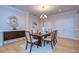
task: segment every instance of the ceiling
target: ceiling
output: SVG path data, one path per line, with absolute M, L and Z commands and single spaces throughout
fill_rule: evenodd
M 68 11 L 74 10 L 78 10 L 79 8 L 79 6 L 77 5 L 12 5 L 12 7 L 14 7 L 23 11 L 27 11 L 32 14 L 35 15 L 39 15 L 44 12 L 44 13 L 49 14 L 55 14 Z M 43 7 L 44 7 L 44 8 L 43 9 Z

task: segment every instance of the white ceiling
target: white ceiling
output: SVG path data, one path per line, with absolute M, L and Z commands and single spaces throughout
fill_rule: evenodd
M 45 8 L 44 12 L 47 14 L 55 14 L 68 11 L 75 10 L 79 9 L 79 6 L 77 5 L 46 5 Z M 12 5 L 12 7 L 14 7 L 23 11 L 28 11 L 28 12 L 33 14 L 36 15 L 40 15 L 43 11 L 41 5 Z

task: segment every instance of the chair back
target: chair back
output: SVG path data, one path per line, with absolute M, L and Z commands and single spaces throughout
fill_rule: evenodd
M 32 42 L 31 36 L 29 31 L 25 31 L 26 37 L 26 41 L 31 42 Z
M 53 39 L 56 44 L 57 42 L 57 30 L 54 30 L 54 35 Z
M 55 31 L 51 32 L 50 37 L 51 37 L 51 41 L 53 41 L 54 36 L 54 32 Z
M 57 30 L 55 30 L 54 33 L 54 39 L 57 39 Z

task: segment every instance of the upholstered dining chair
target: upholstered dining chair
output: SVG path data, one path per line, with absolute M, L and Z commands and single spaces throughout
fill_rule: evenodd
M 49 36 L 48 37 L 43 39 L 44 46 L 45 46 L 45 42 L 50 42 L 51 44 L 52 50 L 54 45 L 55 46 L 57 42 L 57 30 L 55 30 L 49 34 L 51 35 Z
M 56 45 L 57 41 L 57 32 L 59 31 L 55 30 L 52 32 L 54 32 L 53 43 L 54 47 Z
M 32 47 L 34 44 L 37 45 L 37 49 L 38 48 L 38 44 L 35 43 L 39 41 L 37 39 L 33 39 L 29 31 L 25 31 L 26 39 L 26 50 L 28 46 L 29 43 L 30 45 L 30 53 L 32 51 Z
M 53 41 L 54 33 L 52 32 L 51 31 L 50 36 L 48 36 L 45 38 L 43 38 L 43 43 L 45 47 L 45 43 L 48 42 L 49 43 L 50 41 L 52 50 L 53 48 Z

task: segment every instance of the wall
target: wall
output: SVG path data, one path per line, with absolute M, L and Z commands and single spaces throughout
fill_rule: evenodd
M 74 36 L 76 39 L 77 37 L 79 41 L 79 13 L 78 11 L 74 17 Z
M 69 11 L 68 12 L 60 13 L 55 15 L 50 15 L 50 16 L 48 16 L 48 19 L 45 22 L 46 23 L 45 25 L 47 29 L 48 27 L 52 27 L 52 30 L 57 29 L 58 30 L 58 36 L 60 36 L 60 37 L 64 37 L 64 38 L 72 38 L 72 39 L 78 39 L 79 40 L 78 38 L 79 38 L 79 21 L 78 20 L 79 20 L 79 13 L 77 13 L 77 10 Z M 48 24 L 46 25 L 46 24 Z
M 74 27 L 73 29 L 74 25 L 74 19 L 75 11 L 68 11 L 70 12 L 65 12 L 54 16 L 56 20 L 56 27 L 59 32 L 58 36 L 59 35 L 61 37 L 70 38 L 74 38 Z
M 29 14 L 29 30 L 31 31 L 32 30 L 37 31 L 38 30 L 39 32 L 39 22 L 40 24 L 39 20 L 35 15 Z M 34 23 L 38 24 L 36 26 L 32 24 Z M 33 27 L 34 27 L 34 28 L 33 29 Z
M 45 21 L 45 27 L 49 29 L 54 30 L 56 29 L 56 20 L 51 16 L 53 15 L 48 15 L 48 17 Z
M 27 12 L 26 14 L 22 11 L 8 6 L 0 6 L 0 17 L 1 15 L 0 20 L 0 30 L 4 31 L 11 30 L 13 29 L 11 28 L 13 27 L 9 26 L 8 21 L 9 21 L 8 17 L 11 16 L 16 16 L 18 20 L 18 25 L 17 30 L 25 30 L 26 28 L 26 19 L 27 21 L 26 16 Z

